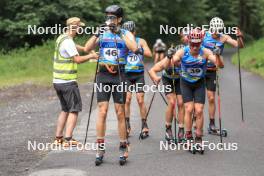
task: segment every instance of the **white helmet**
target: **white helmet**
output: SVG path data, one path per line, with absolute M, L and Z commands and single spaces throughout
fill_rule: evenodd
M 163 43 L 161 39 L 157 39 L 156 42 L 157 43 Z
M 218 17 L 215 17 L 211 19 L 210 24 L 210 30 L 214 32 L 221 32 L 224 28 L 224 23 L 222 19 Z
M 185 46 L 182 44 L 178 45 L 175 47 L 176 52 L 177 51 L 184 48 Z

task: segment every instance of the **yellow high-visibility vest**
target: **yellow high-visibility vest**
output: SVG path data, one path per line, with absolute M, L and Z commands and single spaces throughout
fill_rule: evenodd
M 53 68 L 53 78 L 57 79 L 68 80 L 76 80 L 77 78 L 77 63 L 75 63 L 72 57 L 70 58 L 66 58 L 60 55 L 59 48 L 61 44 L 65 39 L 69 39 L 69 36 L 65 34 L 62 34 L 57 38 L 56 43 L 54 55 Z

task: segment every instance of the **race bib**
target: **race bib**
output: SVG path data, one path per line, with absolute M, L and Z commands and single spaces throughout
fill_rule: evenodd
M 103 54 L 105 59 L 111 61 L 116 61 L 117 59 L 118 54 L 119 54 L 117 49 L 115 48 L 104 48 L 103 50 Z
M 127 59 L 127 60 L 130 64 L 135 65 L 140 62 L 140 60 L 139 56 L 135 54 L 132 54 L 128 56 Z
M 191 76 L 196 76 L 200 77 L 203 73 L 203 70 L 200 68 L 188 68 L 187 71 Z

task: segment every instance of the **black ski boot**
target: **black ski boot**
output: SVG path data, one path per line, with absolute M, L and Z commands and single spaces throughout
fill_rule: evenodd
M 220 129 L 218 128 L 216 128 L 214 119 L 210 119 L 210 122 L 208 128 L 208 134 L 215 135 L 219 136 L 222 135 L 222 137 L 227 137 L 227 131 L 226 129 L 222 129 L 220 133 Z
M 98 147 L 97 150 L 95 164 L 97 166 L 101 165 L 103 162 L 103 160 L 105 152 L 105 145 L 104 140 L 97 140 Z
M 186 141 L 185 146 L 186 144 L 189 150 L 189 152 L 191 152 L 193 154 L 197 153 L 196 152 L 194 144 L 193 136 L 192 135 L 192 131 L 186 131 L 185 135 Z
M 174 141 L 173 133 L 172 132 L 171 125 L 166 125 L 165 140 L 169 143 L 173 143 Z
M 180 127 L 179 126 L 178 133 L 178 143 L 183 143 L 184 141 L 184 128 Z
M 217 133 L 217 130 L 215 124 L 215 120 L 214 119 L 210 119 L 209 127 L 208 128 L 208 132 L 209 134 L 213 133 Z
M 119 164 L 122 166 L 126 164 L 128 156 L 128 142 L 120 142 L 119 152 L 120 152 Z
M 146 119 L 142 119 L 142 128 L 140 134 L 139 139 L 143 139 L 142 140 L 147 138 L 148 136 L 149 138 L 149 129 L 147 124 Z
M 130 118 L 128 117 L 126 117 L 125 120 L 126 125 L 127 137 L 129 137 L 131 131 Z
M 195 149 L 198 153 L 203 154 L 204 154 L 204 147 L 202 145 L 202 137 L 197 137 L 196 135 L 195 140 Z

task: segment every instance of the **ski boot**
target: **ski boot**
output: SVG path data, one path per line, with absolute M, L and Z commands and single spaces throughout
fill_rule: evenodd
M 210 119 L 210 121 L 208 129 L 208 134 L 215 135 L 219 136 L 222 135 L 222 137 L 227 137 L 227 130 L 226 129 L 222 129 L 220 133 L 220 129 L 218 128 L 216 128 L 214 121 L 214 119 Z
M 105 145 L 104 140 L 97 140 L 98 147 L 97 150 L 95 164 L 97 166 L 101 165 L 103 162 L 103 160 L 105 152 Z
M 129 137 L 131 130 L 130 119 L 129 118 L 125 118 L 126 125 L 127 137 Z
M 195 148 L 196 152 L 197 152 L 203 155 L 204 153 L 204 147 L 202 145 L 202 137 L 197 137 L 196 135 L 195 140 Z
M 166 125 L 165 139 L 170 145 L 170 143 L 174 143 L 174 139 L 171 127 L 171 125 Z
M 142 128 L 140 134 L 139 139 L 143 139 L 142 140 L 147 138 L 148 136 L 149 138 L 149 129 L 147 123 L 145 119 L 142 119 Z
M 185 135 L 185 139 L 186 139 L 185 145 L 187 145 L 188 149 L 189 152 L 193 154 L 196 154 L 196 152 L 193 139 L 192 132 L 193 131 L 186 131 Z
M 180 127 L 179 126 L 178 133 L 178 143 L 183 143 L 184 141 L 184 128 Z
M 120 152 L 119 164 L 122 166 L 126 164 L 128 156 L 128 144 L 129 146 L 128 142 L 120 142 L 119 152 Z

